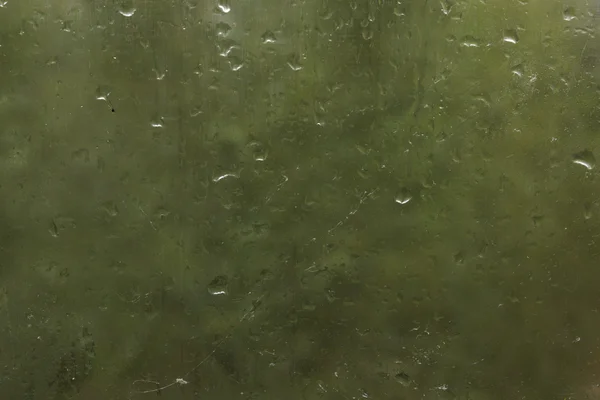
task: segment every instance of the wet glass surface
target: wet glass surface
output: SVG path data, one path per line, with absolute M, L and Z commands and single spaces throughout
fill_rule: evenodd
M 235 0 L 14 1 L 0 1 L 0 201 L 0 398 L 14 400 L 119 399 L 575 399 L 600 398 L 599 189 L 596 160 L 600 144 L 600 2 L 596 0 L 304 0 Z

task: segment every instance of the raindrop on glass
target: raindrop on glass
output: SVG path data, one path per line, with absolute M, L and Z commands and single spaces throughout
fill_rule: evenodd
M 395 202 L 399 204 L 404 205 L 408 203 L 412 200 L 412 196 L 406 188 L 402 188 L 395 197 Z
M 239 173 L 235 172 L 232 172 L 228 173 L 222 173 L 214 176 L 212 180 L 212 181 L 216 183 L 228 178 L 233 178 L 238 179 L 239 177 Z
M 239 71 L 244 65 L 244 64 L 243 60 L 242 60 L 237 57 L 231 57 L 229 61 L 230 69 L 233 71 Z
M 222 295 L 228 295 L 228 278 L 223 275 L 219 275 L 212 280 L 209 284 L 207 289 L 208 289 L 209 294 L 217 296 Z
M 567 7 L 563 12 L 563 20 L 568 21 L 575 19 L 575 11 L 573 7 Z
M 252 156 L 255 161 L 262 162 L 266 160 L 268 155 L 268 151 L 267 150 L 261 143 L 257 142 L 250 142 L 249 146 L 251 150 Z
M 303 67 L 300 61 L 300 57 L 298 55 L 294 54 L 288 58 L 288 60 L 287 65 L 294 71 L 298 71 L 302 69 Z
M 125 7 L 118 10 L 119 14 L 126 17 L 130 17 L 134 15 L 136 11 L 136 8 L 130 7 Z
M 51 220 L 49 224 L 48 230 L 49 232 L 52 237 L 57 238 L 59 235 L 59 230 L 57 225 L 55 221 L 53 220 Z
M 480 41 L 472 36 L 468 35 L 464 37 L 463 37 L 461 41 L 461 46 L 466 47 L 479 47 L 480 45 Z
M 511 72 L 515 75 L 519 77 L 522 77 L 524 73 L 523 65 L 521 64 L 519 64 L 511 68 Z
M 107 101 L 110 94 L 110 90 L 107 86 L 101 85 L 97 87 L 95 94 L 96 99 L 98 100 Z
M 592 152 L 588 150 L 584 150 L 582 151 L 574 154 L 572 160 L 573 164 L 574 163 L 585 167 L 586 169 L 591 170 L 595 167 L 595 158 Z
M 394 377 L 397 382 L 406 387 L 410 386 L 411 379 L 410 379 L 409 375 L 403 372 L 399 372 L 401 373 L 397 373 Z
M 160 118 L 155 118 L 150 122 L 151 127 L 156 128 L 162 128 L 164 125 L 164 121 L 161 116 Z
M 264 44 L 275 43 L 277 39 L 276 38 L 276 37 L 272 31 L 267 30 L 266 33 L 265 31 L 261 37 L 261 41 L 263 45 Z
M 504 31 L 503 36 L 503 42 L 508 43 L 514 44 L 518 43 L 519 39 L 519 38 L 516 31 L 512 29 L 509 29 Z
M 108 216 L 113 217 L 117 216 L 119 212 L 119 210 L 116 203 L 112 201 L 107 201 L 102 204 L 102 208 L 103 210 Z
M 231 10 L 231 8 L 228 0 L 219 0 L 217 7 L 218 11 L 225 14 L 229 13 Z
M 216 26 L 216 30 L 217 36 L 221 37 L 225 37 L 228 36 L 232 29 L 230 25 L 224 22 L 219 22 Z
M 592 204 L 588 203 L 587 202 L 584 206 L 584 218 L 587 220 L 591 219 L 593 215 Z

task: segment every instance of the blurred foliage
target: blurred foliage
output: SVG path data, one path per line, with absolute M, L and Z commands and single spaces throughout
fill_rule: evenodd
M 159 395 L 166 399 L 219 398 L 471 398 L 597 398 L 598 345 L 597 285 L 598 185 L 595 167 L 599 125 L 598 8 L 584 1 L 498 0 L 430 1 L 339 0 L 274 2 L 269 0 L 231 2 L 189 1 L 102 2 L 81 0 L 4 2 L 0 8 L 0 110 L 4 123 L 0 139 L 0 253 L 0 392 L 8 399 L 135 399 Z

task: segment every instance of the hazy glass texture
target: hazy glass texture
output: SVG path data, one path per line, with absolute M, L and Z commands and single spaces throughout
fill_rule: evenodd
M 596 163 L 600 143 L 600 0 L 221 0 L 1 0 L 0 17 L 0 400 L 234 399 L 446 399 L 600 399 L 600 180 Z

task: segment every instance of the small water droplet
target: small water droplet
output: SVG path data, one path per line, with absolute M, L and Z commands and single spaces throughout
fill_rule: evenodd
M 95 97 L 97 100 L 108 101 L 108 98 L 111 92 L 109 88 L 107 86 L 101 85 L 99 86 L 98 86 L 95 93 Z
M 268 30 L 266 31 L 265 31 L 261 37 L 261 41 L 263 45 L 264 44 L 275 43 L 277 39 L 276 38 L 275 34 L 272 31 Z
M 155 68 L 153 68 L 154 73 L 155 71 L 156 80 L 160 80 L 159 81 L 164 79 L 166 75 L 167 70 L 162 71 Z
M 406 387 L 410 386 L 411 380 L 408 374 L 407 374 L 403 372 L 398 372 L 394 377 L 396 381 Z
M 294 71 L 298 71 L 302 69 L 303 67 L 301 63 L 300 58 L 297 54 L 292 54 L 288 59 L 287 65 Z
M 135 14 L 136 10 L 136 8 L 132 7 L 124 7 L 118 10 L 119 14 L 126 17 L 131 17 Z
M 57 225 L 55 221 L 54 220 L 50 221 L 50 222 L 48 230 L 51 236 L 55 238 L 57 238 L 59 235 L 59 230 Z
M 404 205 L 408 203 L 412 200 L 412 196 L 406 188 L 402 188 L 396 196 L 395 198 L 395 202 L 399 204 Z
M 584 150 L 582 151 L 574 154 L 573 157 L 572 162 L 576 164 L 584 166 L 586 169 L 590 170 L 594 169 L 595 165 L 595 158 L 593 154 L 590 150 Z
M 570 21 L 576 18 L 575 15 L 575 10 L 574 8 L 569 6 L 563 11 L 563 20 L 568 21 Z
M 216 30 L 217 36 L 224 37 L 228 36 L 232 29 L 230 25 L 224 22 L 219 22 L 216 26 Z
M 524 73 L 524 69 L 522 64 L 519 64 L 511 68 L 511 72 L 515 75 L 519 77 L 522 77 Z
M 220 41 L 217 45 L 219 50 L 219 55 L 223 57 L 227 57 L 234 49 L 238 48 L 237 43 L 234 41 L 229 39 L 225 39 Z
M 90 159 L 90 153 L 88 149 L 86 148 L 82 148 L 72 152 L 71 155 L 72 160 L 77 163 L 81 163 L 85 164 L 89 163 Z
M 208 289 L 209 294 L 217 296 L 222 295 L 228 295 L 228 278 L 223 275 L 219 275 L 212 280 L 209 284 L 207 289 Z
M 260 162 L 266 161 L 268 154 L 268 150 L 259 142 L 251 142 L 248 146 L 250 149 L 254 160 Z
M 481 46 L 480 45 L 480 40 L 475 38 L 471 35 L 467 35 L 461 39 L 461 46 L 466 47 L 472 48 Z
M 508 43 L 514 44 L 518 43 L 519 39 L 516 30 L 512 29 L 508 29 L 504 31 L 503 38 L 503 42 Z
M 117 204 L 112 201 L 108 201 L 104 203 L 103 203 L 102 207 L 104 211 L 109 215 L 107 216 L 113 217 L 117 216 L 119 212 L 117 205 Z
M 150 124 L 152 128 L 163 128 L 164 126 L 164 121 L 162 117 L 157 117 L 152 120 Z
M 244 65 L 244 61 L 241 59 L 237 57 L 231 57 L 229 60 L 230 69 L 233 71 L 239 71 Z

